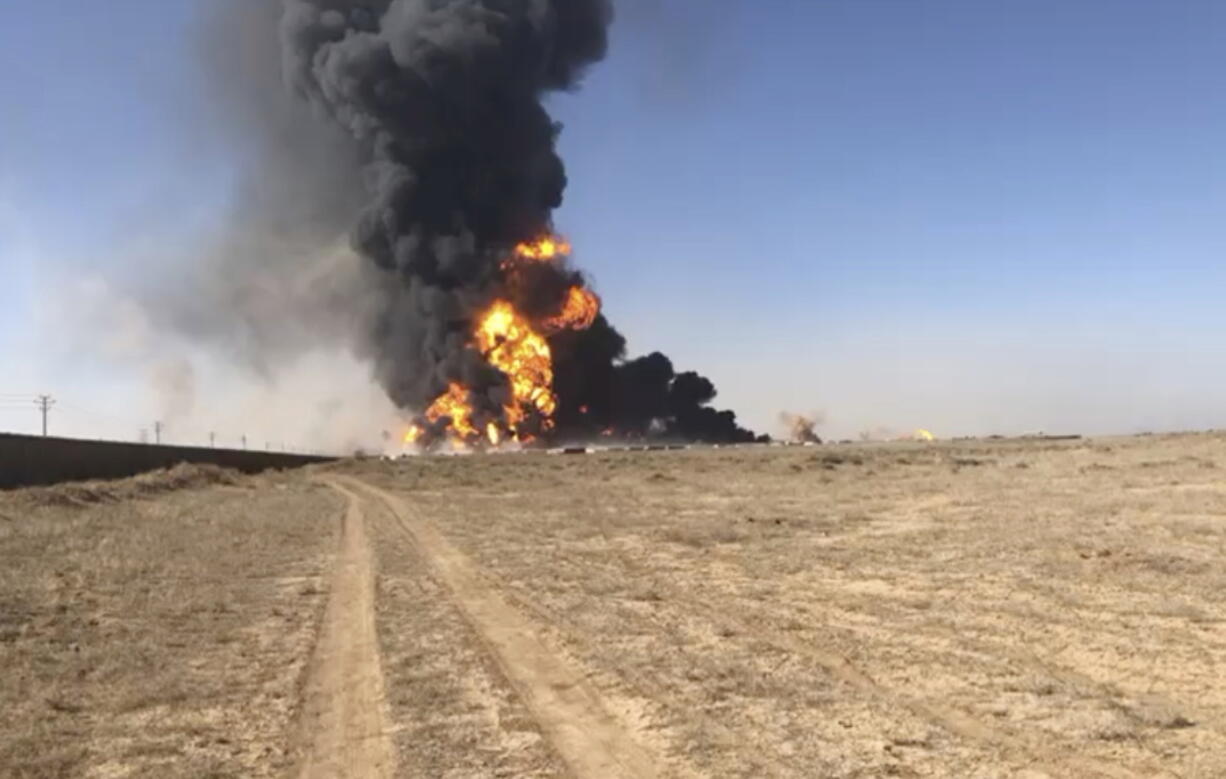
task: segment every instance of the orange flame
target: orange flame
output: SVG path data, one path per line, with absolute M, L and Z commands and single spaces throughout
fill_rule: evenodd
M 601 310 L 601 301 L 596 294 L 582 287 L 577 286 L 570 289 L 562 311 L 557 316 L 547 320 L 546 324 L 553 329 L 563 329 L 586 330 L 592 326 Z
M 477 435 L 471 419 L 473 410 L 468 401 L 469 390 L 457 383 L 451 383 L 448 391 L 438 398 L 426 412 L 426 418 L 432 422 L 437 422 L 445 417 L 450 419 L 449 429 L 462 440 Z
M 473 334 L 474 345 L 487 362 L 507 376 L 512 398 L 503 408 L 502 419 L 486 423 L 484 439 L 496 447 L 507 437 L 527 444 L 535 438 L 520 429 L 531 413 L 537 412 L 543 429 L 553 429 L 558 400 L 553 390 L 554 373 L 551 350 L 545 334 L 563 329 L 582 330 L 592 327 L 601 310 L 601 298 L 580 285 L 570 288 L 561 310 L 556 316 L 537 322 L 537 327 L 507 300 L 496 300 L 477 318 Z M 469 402 L 469 389 L 453 382 L 447 391 L 434 402 L 424 415 L 431 422 L 449 418 L 448 431 L 453 443 L 472 443 L 481 438 L 473 419 L 475 409 Z M 533 242 L 516 245 L 513 256 L 503 263 L 503 270 L 513 275 L 516 260 L 551 261 L 570 255 L 571 246 L 565 239 L 555 236 L 545 236 Z M 406 443 L 414 443 L 425 434 L 425 429 L 415 426 L 406 435 Z
M 508 426 L 514 431 L 522 417 L 525 406 L 534 407 L 545 417 L 551 417 L 556 410 L 557 400 L 552 391 L 553 373 L 551 350 L 544 337 L 533 330 L 529 322 L 517 312 L 508 301 L 498 300 L 483 315 L 476 332 L 477 345 L 489 363 L 506 375 L 510 382 L 515 410 L 508 406 L 507 412 L 508 420 L 518 419 Z
M 563 256 L 568 256 L 571 252 L 571 246 L 565 239 L 558 236 L 546 236 L 530 243 L 522 243 L 516 246 L 515 251 L 516 256 L 522 259 L 541 261 L 550 261 Z

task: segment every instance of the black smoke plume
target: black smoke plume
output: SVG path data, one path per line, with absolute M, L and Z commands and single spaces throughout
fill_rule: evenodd
M 352 231 L 352 243 L 377 278 L 381 297 L 366 342 L 379 380 L 397 406 L 420 411 L 455 381 L 470 387 L 478 416 L 496 417 L 510 398 L 505 377 L 470 346 L 473 318 L 496 298 L 511 297 L 517 309 L 535 318 L 558 313 L 570 286 L 583 281 L 580 273 L 563 265 L 544 264 L 532 270 L 532 284 L 509 284 L 501 264 L 516 245 L 552 231 L 552 212 L 561 204 L 567 179 L 555 145 L 561 129 L 541 103 L 548 92 L 576 89 L 587 67 L 604 58 L 612 13 L 611 0 L 282 0 L 280 31 L 284 73 L 293 92 L 350 135 L 360 161 L 369 198 Z M 710 381 L 694 373 L 679 373 L 661 353 L 626 361 L 624 338 L 601 316 L 590 329 L 551 335 L 558 399 L 556 437 L 594 436 L 611 429 L 624 438 L 657 436 L 706 441 L 752 440 L 752 434 L 737 425 L 734 413 L 709 407 L 716 393 Z

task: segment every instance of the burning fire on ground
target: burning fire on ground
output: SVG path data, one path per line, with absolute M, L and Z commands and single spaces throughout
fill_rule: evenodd
M 507 299 L 495 299 L 475 320 L 469 347 L 479 352 L 487 364 L 497 369 L 506 379 L 510 398 L 496 418 L 477 421 L 470 388 L 455 382 L 431 404 L 419 421 L 410 427 L 403 439 L 406 445 L 431 442 L 430 433 L 442 426 L 442 434 L 458 448 L 501 445 L 505 442 L 530 443 L 536 438 L 531 429 L 546 431 L 553 429 L 558 400 L 553 388 L 554 377 L 553 356 L 548 337 L 564 330 L 586 330 L 593 325 L 601 311 L 601 301 L 595 293 L 583 286 L 573 286 L 568 290 L 559 312 L 534 323 Z M 537 262 L 561 262 L 569 256 L 571 245 L 557 236 L 546 236 L 533 243 L 520 244 L 500 266 L 511 277 L 522 264 Z
M 293 183 L 318 183 L 319 204 L 343 204 L 336 217 L 355 212 L 349 243 L 363 261 L 365 277 L 387 294 L 364 296 L 353 319 L 362 353 L 393 406 L 409 416 L 403 438 L 426 450 L 447 443 L 467 449 L 536 440 L 541 444 L 595 440 L 606 430 L 623 441 L 731 443 L 757 440 L 730 409 L 715 408 L 716 384 L 695 370 L 681 370 L 660 350 L 632 356 L 627 339 L 608 319 L 579 269 L 572 265 L 570 244 L 552 231 L 555 211 L 564 201 L 568 178 L 548 97 L 580 87 L 584 74 L 608 52 L 613 0 L 478 0 L 419 3 L 281 0 L 279 57 L 266 58 L 307 112 L 353 142 L 338 167 L 372 174 L 371 186 L 335 199 L 329 175 Z M 381 13 L 370 9 L 409 5 L 429 9 L 429 13 Z M 316 165 L 318 152 L 308 143 L 301 164 Z M 235 9 L 235 30 L 245 29 L 246 19 Z M 478 26 L 480 35 L 449 34 Z M 655 247 L 653 256 L 667 258 L 665 247 Z

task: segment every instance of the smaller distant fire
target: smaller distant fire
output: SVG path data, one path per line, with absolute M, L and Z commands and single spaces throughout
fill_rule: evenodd
M 881 427 L 864 431 L 859 434 L 859 439 L 864 442 L 914 441 L 923 442 L 934 442 L 938 440 L 934 434 L 926 429 L 917 429 L 909 433 L 900 434 L 894 429 Z

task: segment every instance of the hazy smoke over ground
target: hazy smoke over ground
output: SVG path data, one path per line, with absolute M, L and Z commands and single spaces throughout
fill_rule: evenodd
M 780 425 L 784 428 L 788 440 L 799 443 L 822 443 L 822 439 L 816 434 L 816 428 L 823 420 L 823 415 L 815 412 L 806 415 L 787 412 L 781 412 L 779 416 Z
M 207 0 L 199 42 L 206 102 L 197 118 L 199 141 L 212 146 L 236 170 L 232 204 L 223 224 L 189 259 L 187 283 L 161 283 L 150 306 L 176 330 L 202 341 L 217 342 L 261 373 L 273 373 L 284 361 L 325 346 L 356 346 L 355 338 L 377 306 L 376 286 L 367 279 L 345 237 L 367 199 L 360 151 L 343 129 L 321 120 L 311 108 L 286 89 L 277 37 L 282 12 L 279 0 Z M 179 291 L 165 298 L 165 287 Z
M 506 378 L 471 347 L 473 318 L 497 298 L 512 300 L 516 309 L 535 319 L 558 313 L 571 286 L 584 283 L 580 273 L 562 264 L 540 264 L 510 283 L 501 264 L 515 245 L 549 232 L 568 180 L 554 145 L 561 130 L 540 102 L 550 91 L 575 89 L 587 67 L 604 57 L 612 11 L 609 0 L 225 0 L 211 12 L 205 48 L 219 113 L 229 125 L 228 139 L 247 157 L 233 226 L 200 266 L 192 294 L 168 313 L 179 330 L 230 343 L 254 365 L 326 342 L 347 345 L 373 364 L 376 377 L 396 406 L 420 412 L 453 381 L 471 388 L 477 411 L 501 409 L 509 398 Z M 624 338 L 602 317 L 588 330 L 552 335 L 559 436 L 593 435 L 610 427 L 626 435 L 655 434 L 702 440 L 748 440 L 731 412 L 718 412 L 706 405 L 716 396 L 712 383 L 695 373 L 679 373 L 660 353 L 626 362 Z M 348 231 L 348 247 L 336 240 Z
M 187 416 L 191 411 L 196 401 L 196 382 L 192 365 L 188 362 L 181 360 L 161 362 L 155 366 L 150 377 L 150 383 L 160 399 L 159 419 L 169 422 L 175 422 Z

